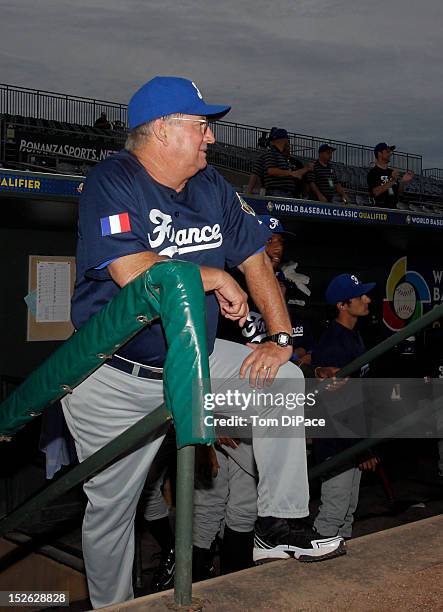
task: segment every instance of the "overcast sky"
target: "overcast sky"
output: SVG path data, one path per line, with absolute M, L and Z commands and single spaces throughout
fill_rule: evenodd
M 382 140 L 397 145 L 398 149 L 424 155 L 424 167 L 443 166 L 443 0 L 236 0 L 0 0 L 0 82 L 126 103 L 133 91 L 150 78 L 158 74 L 187 76 L 193 79 L 209 102 L 230 104 L 234 107 L 226 119 L 266 127 L 277 125 L 296 132 L 372 145 Z

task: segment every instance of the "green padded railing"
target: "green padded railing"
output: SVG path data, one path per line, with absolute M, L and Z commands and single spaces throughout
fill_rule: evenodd
M 163 382 L 166 407 L 161 406 L 134 425 L 72 470 L 16 509 L 0 522 L 0 535 L 12 530 L 35 511 L 103 468 L 116 458 L 136 445 L 168 420 L 172 414 L 175 426 L 178 450 L 177 462 L 178 466 L 176 530 L 176 571 L 175 604 L 188 606 L 192 600 L 192 515 L 194 476 L 194 443 L 214 443 L 214 430 L 204 424 L 203 403 L 204 394 L 210 392 L 210 384 L 206 334 L 206 306 L 199 268 L 192 263 L 180 261 L 164 261 L 157 264 L 122 289 L 111 302 L 92 318 L 37 369 L 0 406 L 0 438 L 6 439 L 40 413 L 49 405 L 69 392 L 110 357 L 120 347 L 157 316 L 161 318 L 168 346 Z
M 49 405 L 69 392 L 109 358 L 121 346 L 155 318 L 161 317 L 168 345 L 168 351 L 164 369 L 164 385 L 166 406 L 173 416 L 177 434 L 177 443 L 179 448 L 188 444 L 210 443 L 214 440 L 213 429 L 205 426 L 201 409 L 204 394 L 209 392 L 209 367 L 207 355 L 205 299 L 198 267 L 191 263 L 180 261 L 165 261 L 159 263 L 127 285 L 106 305 L 26 379 L 0 406 L 0 435 L 9 436 L 40 413 Z

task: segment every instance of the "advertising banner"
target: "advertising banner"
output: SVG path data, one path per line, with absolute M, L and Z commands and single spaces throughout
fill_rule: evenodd
M 123 143 L 117 143 L 111 139 L 101 140 L 99 138 L 92 140 L 86 137 L 77 137 L 68 134 L 62 136 L 56 135 L 16 131 L 16 141 L 19 154 L 27 153 L 88 162 L 96 162 L 101 161 L 122 148 Z

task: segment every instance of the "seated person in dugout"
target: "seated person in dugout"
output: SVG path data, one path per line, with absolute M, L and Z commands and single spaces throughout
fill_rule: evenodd
M 79 203 L 79 230 L 76 284 L 72 301 L 72 320 L 78 330 L 128 283 L 156 263 L 175 256 L 199 265 L 206 298 L 209 363 L 214 392 L 227 393 L 233 379 L 238 388 L 249 394 L 254 387 L 277 382 L 285 393 L 305 392 L 302 371 L 292 363 L 291 326 L 286 306 L 264 247 L 271 234 L 264 224 L 260 224 L 232 187 L 206 161 L 208 147 L 216 141 L 208 121 L 221 118 L 231 109 L 227 105 L 207 105 L 198 87 L 191 80 L 175 77 L 155 77 L 133 94 L 128 107 L 129 134 L 124 149 L 96 165 L 88 175 Z M 162 370 L 167 349 L 160 320 L 154 321 L 128 342 L 113 357 L 62 400 L 65 419 L 72 434 L 80 463 L 163 403 Z M 144 444 L 95 475 L 83 485 L 87 499 L 82 536 L 84 559 L 91 602 L 97 608 L 133 599 L 132 570 L 134 555 L 134 518 L 138 502 L 148 471 L 165 435 L 163 426 Z M 307 516 L 309 496 L 304 436 L 275 438 L 273 427 L 264 427 L 252 439 L 254 458 L 259 471 L 256 533 L 257 549 L 262 559 L 293 555 L 302 560 L 322 560 L 338 555 L 344 541 L 340 538 L 324 541 L 300 519 Z M 216 338 L 218 314 L 244 325 L 248 312 L 247 295 L 224 268 L 237 268 L 244 274 L 250 295 L 264 317 L 271 340 L 253 349 Z M 279 418 L 287 411 L 284 406 L 272 405 L 265 416 Z M 226 406 L 222 412 L 228 416 L 240 412 L 237 406 Z
M 259 562 L 267 557 L 258 534 L 254 541 L 254 526 L 257 516 L 257 472 L 250 440 L 244 439 L 239 440 L 224 436 L 220 438 L 213 449 L 201 448 L 197 458 L 198 468 L 194 498 L 194 556 L 193 576 L 196 581 L 212 577 L 216 574 L 213 561 L 215 540 L 219 533 L 222 538 L 220 562 L 222 574 L 237 571 L 251 566 L 254 561 Z M 230 321 L 220 318 L 218 334 L 220 337 L 252 347 L 268 339 L 266 323 L 253 300 L 249 299 L 249 314 L 242 328 Z M 284 239 L 285 231 L 280 221 L 272 216 L 263 216 L 257 218 L 271 230 L 272 234 L 266 245 L 265 251 L 270 259 L 276 278 L 278 276 L 284 248 Z M 299 354 L 306 356 L 307 352 L 302 343 L 303 339 L 302 334 L 293 334 L 293 348 L 295 359 L 299 360 Z M 329 378 L 335 374 L 336 369 L 326 367 L 317 369 L 318 378 Z M 273 552 L 274 558 L 287 558 L 287 553 L 283 550 Z M 243 279 L 236 276 L 243 287 L 247 289 Z

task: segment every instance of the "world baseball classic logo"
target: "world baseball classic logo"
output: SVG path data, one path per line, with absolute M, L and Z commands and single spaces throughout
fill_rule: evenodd
M 386 297 L 383 301 L 383 321 L 386 326 L 393 331 L 397 331 L 401 329 L 411 322 L 421 317 L 423 313 L 423 305 L 431 303 L 431 297 L 428 285 L 422 275 L 415 271 L 407 270 L 407 257 L 405 256 L 397 260 L 392 267 L 386 283 Z

